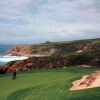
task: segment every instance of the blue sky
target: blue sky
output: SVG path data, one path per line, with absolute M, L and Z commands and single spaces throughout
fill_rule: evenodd
M 43 42 L 48 41 L 66 41 L 79 39 L 96 38 L 100 37 L 100 0 L 0 0 L 0 43 L 15 44 L 31 44 Z

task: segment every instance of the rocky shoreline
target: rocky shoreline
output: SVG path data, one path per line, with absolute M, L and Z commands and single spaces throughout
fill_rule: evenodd
M 73 66 L 78 67 L 85 67 L 83 66 L 87 67 L 85 66 L 92 67 L 90 66 L 99 67 L 100 65 L 100 60 L 98 60 L 98 63 L 96 60 L 96 65 L 93 60 L 95 58 L 91 58 L 90 61 L 88 60 L 89 61 L 85 60 L 84 62 L 82 58 L 80 61 L 77 61 L 78 57 L 79 58 L 81 57 L 70 56 L 72 57 L 68 56 L 70 57 L 59 57 L 61 56 L 57 57 L 50 56 L 48 57 L 29 57 L 29 58 L 24 60 L 12 61 L 4 65 L 1 65 L 0 70 L 0 74 L 3 74 L 12 72 L 17 69 L 19 72 L 24 71 L 38 70 L 42 70 L 40 69 L 44 70 L 52 68 L 60 68 Z
M 4 65 L 0 65 L 0 74 L 9 73 L 16 69 L 18 69 L 19 72 L 22 71 L 37 70 L 53 68 L 59 68 L 73 66 L 80 67 L 84 67 L 85 64 L 85 67 L 92 67 L 90 66 L 96 67 L 100 67 L 100 39 L 92 39 L 90 40 L 82 40 L 66 43 L 51 43 L 36 45 L 18 45 L 11 48 L 7 51 L 4 53 L 18 56 L 24 56 L 28 57 L 28 59 L 19 61 L 12 61 Z

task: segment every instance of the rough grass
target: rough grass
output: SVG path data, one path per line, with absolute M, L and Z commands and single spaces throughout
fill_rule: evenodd
M 22 73 L 17 75 L 17 79 L 16 80 L 12 80 L 12 76 L 8 76 L 0 77 L 0 100 L 85 100 L 99 100 L 100 98 L 100 87 L 96 88 L 89 89 L 85 90 L 75 91 L 69 91 L 70 85 L 71 87 L 71 82 L 74 80 L 81 78 L 82 75 L 88 74 L 98 69 L 94 68 L 76 68 L 72 67 L 74 68 L 58 69 L 56 69 L 44 71 L 31 73 Z

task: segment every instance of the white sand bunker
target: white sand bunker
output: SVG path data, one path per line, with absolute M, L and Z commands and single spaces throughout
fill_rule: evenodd
M 74 81 L 73 83 L 72 81 L 73 85 L 70 89 L 71 90 L 77 90 L 91 88 L 96 87 L 100 87 L 100 71 L 95 71 L 95 72 L 89 75 L 86 75 L 82 77 L 82 79 Z

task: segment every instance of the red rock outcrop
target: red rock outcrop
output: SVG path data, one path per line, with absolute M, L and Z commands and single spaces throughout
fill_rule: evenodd
M 0 65 L 0 74 L 4 74 L 7 73 L 8 67 L 7 65 Z
M 9 49 L 6 53 L 14 55 L 18 55 L 27 56 L 48 56 L 54 53 L 52 52 L 55 52 L 55 49 L 53 47 L 45 45 L 17 45 L 19 46 L 15 46 Z
M 17 55 L 22 55 L 27 56 L 31 55 L 31 57 L 35 55 L 41 56 L 42 57 L 37 57 L 29 58 L 25 60 L 19 61 L 13 61 L 6 64 L 6 69 L 8 69 L 4 71 L 9 72 L 10 72 L 16 69 L 20 70 L 18 71 L 36 70 L 52 68 L 58 67 L 71 66 L 84 65 L 95 66 L 100 67 L 100 39 L 95 39 L 97 40 L 89 40 L 81 41 L 77 41 L 66 43 L 52 43 L 48 44 L 34 45 L 25 45 L 15 46 L 11 48 L 11 49 L 7 51 L 7 53 Z M 4 69 L 0 68 L 1 72 Z M 77 52 L 78 51 L 80 52 Z
M 65 58 L 51 58 L 47 57 L 43 58 L 42 57 L 40 58 L 30 58 L 25 60 L 19 61 L 11 62 L 7 64 L 8 68 L 7 72 L 11 72 L 16 69 L 19 71 L 23 71 L 36 70 L 45 69 L 54 68 L 59 67 L 57 68 L 67 66 L 68 62 L 69 61 Z
M 3 64 L 1 68 L 0 66 L 1 73 L 11 72 L 16 69 L 19 71 L 23 71 L 36 70 L 46 69 L 53 68 L 59 68 L 63 67 L 61 68 L 65 67 L 74 66 L 80 65 L 80 67 L 85 67 L 81 65 L 86 65 L 96 67 L 100 67 L 100 58 L 98 54 L 94 55 L 95 51 L 93 54 L 93 51 L 91 56 L 91 53 L 87 55 L 83 53 L 82 54 L 72 55 L 68 57 L 57 56 L 41 57 L 35 57 L 29 58 L 25 60 L 15 61 L 9 62 L 8 64 L 4 65 Z M 3 72 L 3 66 L 6 66 L 6 71 L 5 68 Z
M 33 50 L 33 47 L 32 46 L 24 45 L 26 46 L 22 45 L 24 46 L 20 45 L 19 46 L 15 46 L 11 48 L 11 49 L 7 51 L 8 54 L 19 55 L 23 55 L 32 54 Z
M 11 54 L 18 55 L 25 55 L 23 56 L 28 55 L 41 55 L 39 56 L 44 55 L 44 56 L 47 55 L 52 55 L 61 56 L 65 56 L 69 54 L 67 53 L 74 53 L 79 51 L 83 51 L 94 50 L 100 48 L 100 41 L 99 39 L 96 39 L 92 40 L 87 40 L 75 41 L 67 43 L 54 43 L 48 44 L 32 45 L 20 45 L 12 47 L 11 49 L 6 52 Z

